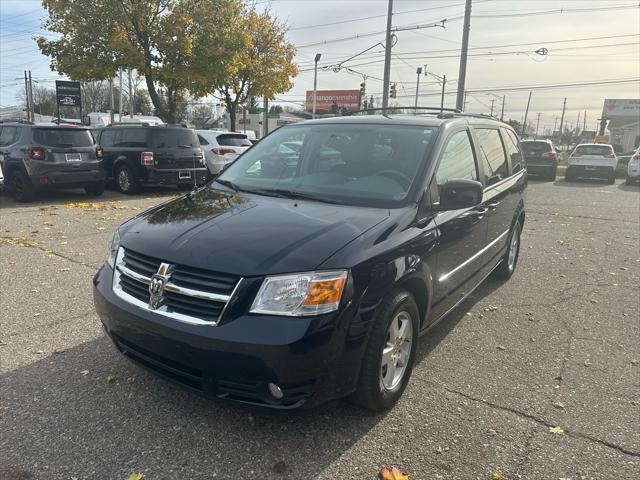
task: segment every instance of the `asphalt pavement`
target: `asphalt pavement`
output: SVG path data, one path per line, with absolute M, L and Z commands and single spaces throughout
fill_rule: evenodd
M 632 479 L 640 473 L 640 188 L 621 184 L 609 185 L 603 182 L 542 182 L 530 180 L 522 247 L 517 273 L 509 282 L 487 281 L 476 293 L 422 340 L 411 382 L 397 407 L 384 414 L 371 414 L 341 400 L 313 410 L 282 413 L 204 399 L 141 370 L 117 354 L 104 335 L 92 303 L 91 278 L 105 259 L 114 228 L 125 219 L 177 193 L 156 188 L 131 197 L 109 192 L 97 199 L 71 192 L 50 194 L 31 204 L 16 204 L 5 194 L 0 194 L 0 396 L 0 478 L 7 480 L 50 479 L 126 479 L 133 473 L 144 473 L 144 479 L 375 479 L 382 466 L 396 466 L 412 479 Z

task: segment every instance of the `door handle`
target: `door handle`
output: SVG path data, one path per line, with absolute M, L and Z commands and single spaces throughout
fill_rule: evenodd
M 492 210 L 494 210 L 498 207 L 501 202 L 499 201 L 495 202 L 493 202 L 488 204 L 488 208 Z

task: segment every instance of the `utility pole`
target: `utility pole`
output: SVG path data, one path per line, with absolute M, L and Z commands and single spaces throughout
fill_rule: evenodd
M 490 116 L 493 117 L 494 107 L 495 99 L 492 99 L 491 102 Z
M 312 119 L 315 119 L 316 115 L 316 111 L 317 83 L 317 73 L 318 63 L 321 57 L 321 53 L 317 53 L 315 56 L 314 79 L 313 87 L 312 110 Z
M 534 139 L 537 139 L 538 135 L 539 124 L 540 120 L 541 113 L 537 113 L 537 117 L 536 128 L 535 135 Z
M 501 116 L 500 120 L 503 121 L 504 121 L 504 113 L 505 105 L 506 95 L 503 95 L 502 102 Z
M 263 117 L 263 137 L 267 135 L 269 133 L 268 120 L 268 98 L 264 96 L 263 103 L 263 110 L 264 108 Z
M 129 69 L 128 72 L 128 80 L 129 102 L 129 112 L 130 118 L 134 118 L 134 112 L 133 93 L 132 76 L 131 69 Z
M 34 121 L 31 117 L 31 109 L 30 105 L 31 101 L 30 102 L 29 86 L 28 81 L 27 72 L 25 69 L 24 73 L 25 93 L 25 101 L 26 103 L 25 108 L 27 116 L 27 121 Z
M 243 119 L 244 133 L 246 133 L 246 105 L 242 105 Z
M 33 92 L 32 79 L 31 72 L 29 69 L 28 73 L 29 83 L 29 89 L 30 107 L 30 111 L 31 121 L 35 121 L 35 109 Z
M 418 98 L 419 88 L 420 76 L 422 72 L 422 67 L 418 67 L 416 72 L 417 76 L 416 90 L 415 97 L 415 105 L 414 105 L 417 111 L 418 103 Z
M 532 91 L 530 91 L 529 95 L 526 109 L 524 117 L 522 129 L 521 136 L 524 136 L 526 132 L 526 126 L 528 114 L 530 103 L 531 98 L 532 94 Z
M 123 105 L 122 84 L 122 69 L 120 69 L 119 72 L 119 122 L 122 122 L 122 112 Z
M 551 137 L 552 137 L 553 140 L 556 130 L 557 122 L 559 118 L 558 116 L 555 116 L 553 129 Z
M 458 86 L 456 102 L 456 109 L 461 110 L 463 109 L 465 85 L 467 61 L 467 57 L 469 40 L 470 23 L 472 0 L 466 0 L 465 6 L 465 10 L 461 54 L 458 79 Z
M 576 123 L 575 132 L 575 136 L 577 137 L 579 133 L 580 117 L 582 112 L 579 111 L 578 114 L 578 118 Z
M 583 131 L 586 130 L 586 120 L 587 112 L 585 109 L 583 117 Z
M 442 80 L 442 85 L 441 104 L 441 114 L 443 111 L 444 101 L 445 91 L 446 79 L 446 75 L 443 75 Z
M 565 112 L 566 108 L 566 104 L 567 98 L 565 97 L 563 101 L 563 107 L 560 121 L 559 132 L 559 143 L 563 142 L 562 141 L 562 139 L 563 129 L 562 131 L 564 120 Z
M 393 9 L 393 0 L 388 0 L 388 7 L 386 33 L 385 56 L 383 82 L 383 89 L 382 108 L 387 108 L 388 106 L 390 83 L 390 67 L 391 59 L 392 37 L 391 33 Z
M 109 79 L 110 99 L 110 123 L 113 124 L 115 120 L 115 114 L 114 112 L 115 106 L 114 91 L 113 78 Z
M 466 111 L 467 99 L 467 92 L 465 89 L 464 95 L 463 108 L 462 110 L 463 112 Z

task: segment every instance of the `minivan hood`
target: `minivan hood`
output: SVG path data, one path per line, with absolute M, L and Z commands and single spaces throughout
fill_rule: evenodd
M 388 218 L 389 210 L 329 204 L 311 201 L 287 199 L 204 188 L 194 195 L 185 195 L 145 212 L 123 226 L 121 233 L 121 246 L 170 262 L 244 276 L 306 271 L 313 270 L 335 252 L 371 228 Z

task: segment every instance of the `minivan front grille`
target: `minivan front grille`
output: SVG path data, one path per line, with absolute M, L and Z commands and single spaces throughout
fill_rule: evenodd
M 217 325 L 242 278 L 235 276 L 182 265 L 168 264 L 159 259 L 120 247 L 117 254 L 113 281 L 114 291 L 120 298 L 141 308 L 182 322 L 200 325 Z

